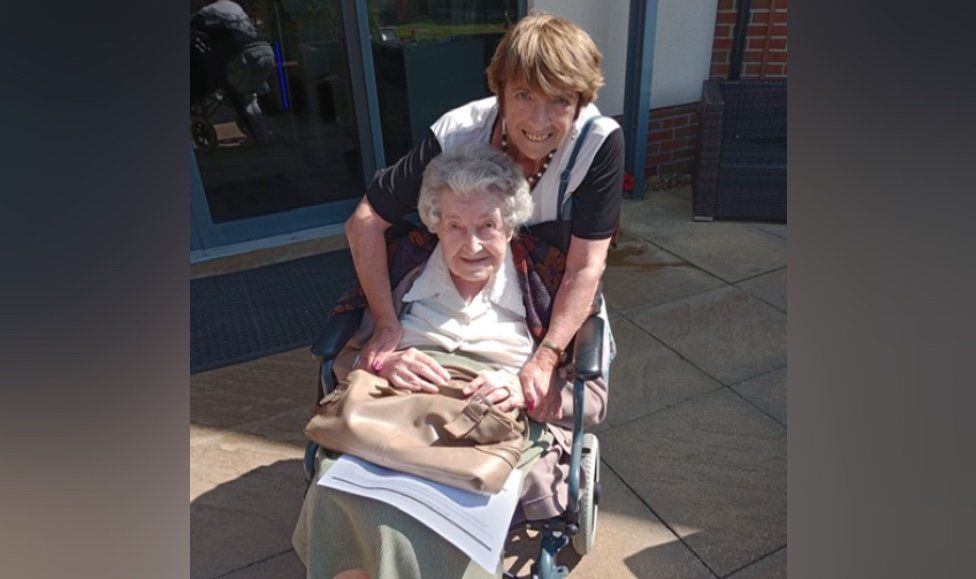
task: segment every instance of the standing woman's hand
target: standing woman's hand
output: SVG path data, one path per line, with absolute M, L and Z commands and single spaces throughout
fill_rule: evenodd
M 361 363 L 363 367 L 379 374 L 392 353 L 396 350 L 403 333 L 402 328 L 396 318 L 385 322 L 377 322 L 373 333 L 360 354 Z
M 523 392 L 526 402 L 527 414 L 535 421 L 542 423 L 562 419 L 562 406 L 561 393 L 558 388 L 552 388 L 552 379 L 559 361 L 558 354 L 546 348 L 539 348 L 522 368 L 519 374 Z
M 462 393 L 469 397 L 481 396 L 487 402 L 493 405 L 502 412 L 506 412 L 526 406 L 520 382 L 518 377 L 505 370 L 496 370 L 494 371 L 483 371 L 463 388 Z

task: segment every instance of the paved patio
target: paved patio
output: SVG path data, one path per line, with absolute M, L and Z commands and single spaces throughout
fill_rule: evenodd
M 564 550 L 573 577 L 766 578 L 786 576 L 786 328 L 787 230 L 786 225 L 731 222 L 693 223 L 690 187 L 648 193 L 649 200 L 624 202 L 620 243 L 610 254 L 604 289 L 619 350 L 611 370 L 612 382 L 608 419 L 596 429 L 602 444 L 604 492 L 595 551 L 581 560 Z M 315 390 L 316 362 L 306 348 L 191 376 L 191 562 L 193 577 L 266 578 L 304 577 L 304 568 L 291 548 L 290 538 L 304 492 L 302 427 L 307 420 Z M 517 548 L 508 562 L 525 570 L 528 563 Z M 512 547 L 524 546 L 530 539 L 517 536 Z

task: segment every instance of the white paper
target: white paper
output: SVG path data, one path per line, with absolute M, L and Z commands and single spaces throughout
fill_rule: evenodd
M 484 495 L 455 488 L 412 475 L 391 470 L 350 455 L 342 455 L 319 481 L 320 485 L 381 501 L 393 506 L 415 518 L 453 544 L 490 573 L 494 573 L 500 561 L 511 520 L 517 504 L 520 484 L 520 472 L 514 469 L 500 492 L 494 495 Z

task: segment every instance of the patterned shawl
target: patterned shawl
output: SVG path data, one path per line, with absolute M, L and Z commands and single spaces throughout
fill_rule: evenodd
M 566 263 L 565 255 L 555 247 L 531 235 L 523 234 L 513 238 L 510 244 L 518 281 L 526 311 L 526 319 L 530 332 L 537 341 L 541 341 L 547 332 L 556 292 L 561 282 Z M 428 260 L 439 238 L 424 228 L 414 228 L 408 235 L 389 243 L 387 249 L 391 286 L 396 288 L 408 273 Z M 333 315 L 366 307 L 366 299 L 358 283 L 341 297 L 333 310 Z

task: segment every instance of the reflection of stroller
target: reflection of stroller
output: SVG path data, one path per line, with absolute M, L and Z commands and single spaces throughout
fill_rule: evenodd
M 217 134 L 211 119 L 227 100 L 236 111 L 236 122 L 239 129 L 260 144 L 266 144 L 270 138 L 270 133 L 257 100 L 258 95 L 268 94 L 270 90 L 267 80 L 274 70 L 275 60 L 273 51 L 267 42 L 257 40 L 229 47 L 217 37 L 201 30 L 191 30 L 191 56 L 190 60 L 191 78 L 190 110 L 191 114 L 191 140 L 198 149 L 209 152 L 217 147 Z

